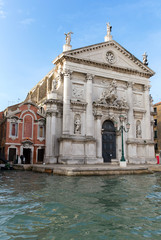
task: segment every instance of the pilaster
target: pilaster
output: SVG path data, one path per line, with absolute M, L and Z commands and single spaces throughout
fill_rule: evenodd
M 129 108 L 128 115 L 128 122 L 129 122 L 131 126 L 129 130 L 128 135 L 129 138 L 133 138 L 135 134 L 134 120 L 133 117 L 134 119 L 133 114 L 133 82 L 128 82 L 127 85 L 127 95 Z
M 71 80 L 70 82 L 71 74 L 73 72 L 69 71 L 71 70 L 65 69 L 64 74 L 64 90 L 63 95 L 64 93 L 63 100 L 63 134 L 69 134 L 70 132 L 70 107 L 71 91 Z
M 96 122 L 96 141 L 97 139 L 96 146 L 96 154 L 97 158 L 102 158 L 102 124 L 101 122 L 102 114 L 97 114 L 96 116 L 95 114 Z
M 150 114 L 150 107 L 149 92 L 150 86 L 148 85 L 144 85 L 144 107 L 146 111 L 145 114 L 144 128 L 145 138 L 147 139 L 151 139 L 151 129 Z
M 92 102 L 92 97 L 93 93 L 92 88 L 92 83 L 94 76 L 92 75 L 88 75 L 87 73 L 86 78 L 86 100 L 87 104 L 86 113 L 86 135 L 89 136 L 93 136 L 94 126 L 93 107 Z

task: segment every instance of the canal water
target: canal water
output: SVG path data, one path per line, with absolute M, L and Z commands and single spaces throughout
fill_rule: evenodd
M 113 176 L 72 177 L 56 176 L 38 173 L 18 171 L 0 171 L 0 240 L 14 239 L 19 240 L 25 239 L 50 240 L 86 240 L 90 239 L 94 240 L 117 239 L 115 240 L 133 239 L 137 240 L 142 239 L 161 239 L 161 174 L 139 175 Z

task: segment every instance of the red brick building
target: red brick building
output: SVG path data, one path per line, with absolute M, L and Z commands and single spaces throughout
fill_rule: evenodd
M 43 108 L 40 108 L 30 101 L 29 101 L 15 105 L 9 107 L 4 111 L 0 113 L 0 155 L 5 157 L 6 160 L 13 161 L 22 162 L 22 158 L 24 163 L 28 164 L 33 163 L 43 162 L 44 155 L 45 149 L 45 117 Z

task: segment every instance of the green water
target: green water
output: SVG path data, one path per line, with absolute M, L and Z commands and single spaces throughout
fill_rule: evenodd
M 66 177 L 35 173 L 32 172 L 6 171 L 0 173 L 0 240 L 14 239 L 18 240 L 25 239 L 63 240 L 96 239 L 115 239 L 119 240 L 126 239 L 154 239 L 161 239 L 161 174 L 145 175 L 110 176 L 92 177 Z

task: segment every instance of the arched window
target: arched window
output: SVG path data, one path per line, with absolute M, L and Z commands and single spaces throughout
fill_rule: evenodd
M 32 138 L 32 117 L 30 115 L 26 115 L 24 118 L 24 135 L 23 133 L 24 138 Z
M 18 135 L 18 123 L 16 122 L 11 122 L 10 127 L 10 136 L 13 137 L 17 137 Z

